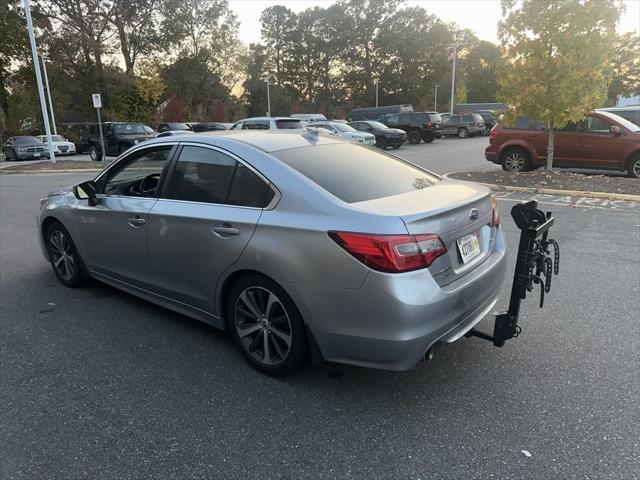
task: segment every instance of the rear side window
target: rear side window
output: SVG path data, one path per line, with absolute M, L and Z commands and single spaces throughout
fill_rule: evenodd
M 282 120 L 276 120 L 276 125 L 277 129 L 296 129 L 301 128 L 300 124 L 300 120 L 296 119 L 284 119 Z
M 425 113 L 417 113 L 419 114 L 414 114 L 414 122 L 423 124 L 424 123 L 428 123 L 430 120 L 429 115 Z
M 400 160 L 379 151 L 352 144 L 329 144 L 271 152 L 274 156 L 299 172 L 344 202 L 352 203 L 401 194 L 425 188 L 438 181 L 437 177 Z
M 465 115 L 462 118 L 464 123 L 465 122 L 470 122 L 474 121 L 474 116 L 472 115 Z
M 407 124 L 410 123 L 411 119 L 411 115 L 409 114 L 402 114 L 398 116 L 399 118 L 399 123 L 403 124 Z
M 399 121 L 399 115 L 389 115 L 388 117 L 387 115 L 386 122 L 389 123 L 398 123 Z
M 169 193 L 169 198 L 188 201 L 262 208 L 267 205 L 273 196 L 273 192 L 267 183 L 250 169 L 233 158 L 219 151 L 201 147 L 185 146 L 180 153 L 173 176 Z
M 543 128 L 541 124 L 534 122 L 530 118 L 523 116 L 519 116 L 513 126 L 504 127 L 508 129 L 519 130 L 542 130 Z

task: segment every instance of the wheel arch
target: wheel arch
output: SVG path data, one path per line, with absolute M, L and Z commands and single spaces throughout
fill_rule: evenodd
M 498 156 L 498 160 L 502 163 L 502 158 L 507 150 L 515 148 L 519 148 L 525 150 L 529 155 L 532 167 L 537 164 L 537 159 L 535 151 L 528 143 L 521 140 L 511 140 L 502 144 L 499 151 Z

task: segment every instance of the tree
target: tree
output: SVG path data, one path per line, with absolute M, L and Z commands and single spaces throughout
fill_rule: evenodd
M 587 112 L 600 105 L 604 99 L 611 76 L 615 30 L 621 7 L 618 1 L 588 0 L 520 0 L 502 0 L 503 21 L 499 22 L 498 34 L 505 53 L 499 69 L 498 80 L 501 92 L 500 97 L 503 102 L 513 107 L 512 114 L 523 115 L 540 122 L 548 128 L 547 169 L 552 170 L 555 130 L 564 127 L 567 123 L 580 120 Z
M 640 94 L 640 36 L 632 32 L 617 36 L 614 46 L 613 71 L 613 79 L 609 87 L 608 99 L 607 100 L 608 105 L 616 105 L 617 95 L 630 96 Z
M 479 41 L 477 45 L 469 51 L 464 61 L 465 83 L 467 91 L 467 101 L 474 103 L 494 102 L 497 94 L 497 88 L 496 69 L 498 61 L 500 57 L 500 50 L 498 46 L 486 41 Z

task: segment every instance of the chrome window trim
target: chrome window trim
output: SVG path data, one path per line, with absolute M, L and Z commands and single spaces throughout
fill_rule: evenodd
M 151 149 L 160 147 L 164 147 L 168 146 L 172 148 L 180 143 L 174 140 L 173 142 L 166 142 L 149 145 L 138 144 L 137 146 L 132 147 L 118 157 L 114 160 L 101 172 L 94 178 L 93 182 L 98 182 L 102 177 L 106 175 L 117 165 L 122 162 L 127 158 L 143 149 Z

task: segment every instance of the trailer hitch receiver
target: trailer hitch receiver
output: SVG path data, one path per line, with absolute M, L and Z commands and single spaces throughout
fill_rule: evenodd
M 545 294 L 550 292 L 552 276 L 559 274 L 559 265 L 560 255 L 558 243 L 554 240 L 548 238 L 550 228 L 554 223 L 554 219 L 550 211 L 545 213 L 538 209 L 536 200 L 516 205 L 512 208 L 511 213 L 517 227 L 521 230 L 514 275 L 508 311 L 497 315 L 495 319 L 493 336 L 474 329 L 466 333 L 467 338 L 473 336 L 490 341 L 496 346 L 502 347 L 507 339 L 516 337 L 520 334 L 521 328 L 518 323 L 521 301 L 526 298 L 527 292 L 532 292 L 537 284 L 540 290 L 539 307 L 543 307 Z

